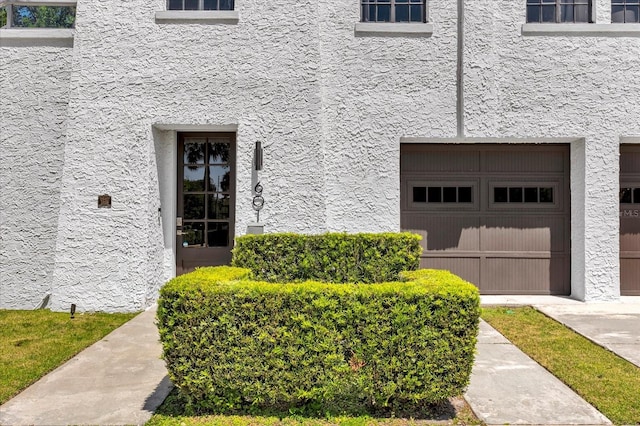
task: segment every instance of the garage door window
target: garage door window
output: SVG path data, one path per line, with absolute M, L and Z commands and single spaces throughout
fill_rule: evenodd
M 523 187 L 519 186 L 499 187 L 497 186 L 493 188 L 494 198 L 494 203 L 553 203 L 553 187 Z
M 640 187 L 626 187 L 620 189 L 620 195 L 619 199 L 621 204 L 640 204 Z
M 413 186 L 413 203 L 473 203 L 473 188 L 470 186 Z

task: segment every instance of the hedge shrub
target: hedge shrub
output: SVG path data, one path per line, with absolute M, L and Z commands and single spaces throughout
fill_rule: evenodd
M 330 233 L 319 235 L 283 234 L 246 235 L 237 238 L 233 254 L 232 265 L 247 268 L 254 272 L 256 279 L 272 282 L 299 282 L 309 280 L 328 282 L 351 282 L 378 283 L 388 281 L 397 281 L 399 272 L 418 269 L 421 250 L 419 235 L 408 233 L 350 234 L 338 233 Z
M 469 381 L 479 320 L 479 296 L 476 287 L 451 274 L 440 271 L 424 271 L 402 274 L 404 281 L 373 284 L 335 284 L 312 282 L 282 284 L 248 280 L 250 271 L 237 268 L 216 267 L 201 269 L 174 279 L 162 288 L 158 308 L 158 325 L 169 375 L 191 412 L 226 412 L 268 407 L 288 409 L 303 406 L 328 406 L 339 409 L 387 407 L 391 409 L 437 402 L 463 392 Z

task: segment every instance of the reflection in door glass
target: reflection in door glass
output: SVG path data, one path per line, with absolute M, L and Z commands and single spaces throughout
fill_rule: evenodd
M 227 194 L 214 193 L 216 194 L 209 194 L 208 197 L 209 202 L 208 207 L 208 219 L 228 219 L 230 211 L 230 196 Z
M 224 192 L 229 191 L 230 185 L 230 166 L 209 166 L 209 191 L 213 191 Z
M 183 190 L 186 192 L 205 191 L 205 166 L 185 166 L 184 171 Z
M 184 164 L 204 164 L 205 154 L 205 139 L 193 138 L 186 138 L 184 146 Z
M 205 195 L 193 194 L 185 194 L 183 197 L 184 202 L 184 206 L 183 219 L 205 219 Z
M 222 143 L 209 143 L 208 146 L 209 151 L 208 156 L 208 163 L 211 164 L 229 163 L 229 156 L 230 146 L 228 142 Z
M 207 242 L 209 247 L 223 247 L 229 245 L 229 223 L 222 223 L 208 222 Z
M 186 222 L 183 227 L 182 234 L 183 247 L 204 246 L 204 234 L 205 224 L 201 222 L 200 223 L 196 222 L 194 223 Z M 186 245 L 183 243 L 187 243 Z

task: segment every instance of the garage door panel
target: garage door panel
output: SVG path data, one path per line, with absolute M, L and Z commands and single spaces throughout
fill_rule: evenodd
M 487 258 L 483 264 L 481 272 L 482 278 L 481 292 L 485 294 L 567 294 L 568 272 L 566 265 L 562 258 L 533 259 L 511 258 Z
M 621 145 L 620 150 L 620 235 L 619 241 L 620 245 L 620 291 L 622 295 L 636 296 L 640 295 L 640 196 L 640 145 Z
M 480 282 L 480 258 L 457 258 L 445 257 L 441 258 L 435 257 L 422 257 L 420 264 L 420 268 L 447 270 L 474 284 Z
M 559 252 L 565 250 L 565 220 L 562 216 L 558 218 L 526 216 L 502 216 L 487 218 L 485 224 L 481 230 L 482 250 L 493 251 L 554 251 Z
M 485 169 L 487 172 L 508 173 L 564 173 L 566 162 L 561 151 L 555 150 L 550 151 L 546 147 L 544 151 L 538 151 L 532 150 L 527 152 L 525 156 L 521 150 L 512 151 L 506 150 L 488 152 L 485 157 Z
M 621 294 L 631 296 L 640 296 L 640 258 L 623 258 L 620 260 L 621 276 L 620 280 L 621 282 Z
M 403 225 L 403 229 L 420 234 L 424 238 L 422 243 L 425 250 L 432 251 L 445 250 L 449 251 L 453 250 L 476 251 L 480 249 L 479 236 L 479 218 L 451 217 L 436 217 L 428 215 L 411 215 L 404 218 Z
M 620 251 L 640 251 L 640 218 L 626 218 L 620 217 Z
M 403 171 L 408 173 L 413 172 L 423 172 L 427 169 L 430 173 L 437 172 L 476 172 L 480 170 L 480 160 L 479 153 L 475 152 L 459 152 L 443 151 L 429 152 L 413 151 L 402 156 Z

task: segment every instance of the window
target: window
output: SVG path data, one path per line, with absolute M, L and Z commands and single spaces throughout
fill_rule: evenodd
M 0 27 L 5 25 L 9 28 L 73 28 L 75 23 L 75 14 L 76 10 L 75 6 L 67 5 L 55 5 L 51 6 L 42 4 L 43 5 L 28 6 L 10 3 L 5 6 L 4 12 L 0 12 Z
M 168 0 L 167 5 L 167 10 L 234 10 L 234 0 Z
M 640 188 L 636 187 L 627 187 L 625 188 L 620 188 L 619 200 L 621 204 L 640 204 Z
M 361 0 L 361 22 L 416 22 L 421 23 L 426 22 L 426 0 Z
M 494 203 L 553 203 L 553 187 L 521 187 L 493 187 L 494 197 Z
M 640 0 L 612 0 L 611 6 L 612 20 L 613 23 L 640 23 Z
M 527 23 L 585 23 L 592 22 L 591 18 L 592 14 L 591 12 L 592 8 L 591 0 L 527 0 Z
M 472 203 L 472 192 L 473 188 L 470 186 L 430 186 L 426 187 L 422 186 L 413 186 L 413 203 Z

